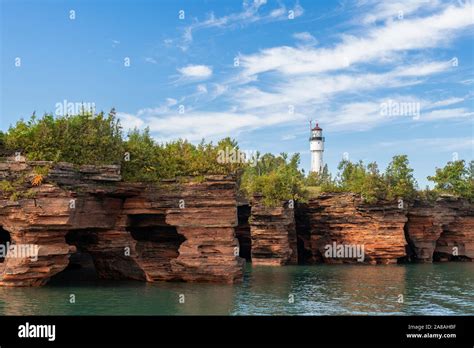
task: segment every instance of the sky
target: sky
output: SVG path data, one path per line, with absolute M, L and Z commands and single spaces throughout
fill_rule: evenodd
M 309 136 L 309 121 L 318 122 L 326 138 L 324 159 L 332 173 L 337 173 L 337 165 L 344 156 L 352 161 L 377 162 L 383 171 L 394 155 L 407 154 L 421 189 L 430 184 L 426 177 L 453 159 L 472 160 L 474 151 L 474 19 L 472 2 L 459 0 L 359 1 L 270 0 L 188 1 L 109 0 L 53 1 L 0 0 L 1 64 L 0 130 L 4 131 L 21 118 L 27 119 L 33 114 L 53 113 L 59 116 L 66 112 L 64 106 L 86 105 L 107 112 L 114 106 L 125 130 L 149 127 L 154 138 L 161 142 L 184 137 L 195 144 L 203 138 L 214 141 L 229 136 L 238 140 L 241 149 L 247 151 L 301 153 L 301 168 L 308 172 L 310 167 Z

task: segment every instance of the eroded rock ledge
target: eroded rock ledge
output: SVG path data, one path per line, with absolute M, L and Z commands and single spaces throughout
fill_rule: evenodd
M 306 208 L 309 221 L 310 233 L 306 235 L 305 248 L 308 248 L 310 262 L 341 263 L 354 263 L 361 262 L 375 264 L 384 264 L 397 263 L 398 259 L 406 255 L 405 248 L 406 243 L 404 231 L 404 226 L 407 220 L 406 209 L 400 209 L 397 203 L 389 202 L 382 202 L 375 205 L 365 204 L 357 194 L 323 194 L 316 199 L 311 199 L 308 203 Z M 364 257 L 363 261 L 352 258 L 326 257 L 326 245 L 350 245 L 364 247 Z
M 387 264 L 405 262 L 460 261 L 472 261 L 474 257 L 474 205 L 461 197 L 442 196 L 432 203 L 417 201 L 409 205 L 396 202 L 379 202 L 375 205 L 365 204 L 358 195 L 347 193 L 325 193 L 314 199 L 310 199 L 308 203 L 298 204 L 295 211 L 300 259 L 307 263 L 359 263 L 355 258 L 337 258 L 325 256 L 326 246 L 335 243 L 339 245 L 364 245 L 365 256 L 363 263 L 378 264 Z
M 0 265 L 0 286 L 36 286 L 45 284 L 51 277 L 65 269 L 69 263 L 69 257 L 77 251 L 88 253 L 92 256 L 98 277 L 108 279 L 167 280 L 233 282 L 241 280 L 244 261 L 238 255 L 238 241 L 234 233 L 237 225 L 236 186 L 233 177 L 215 176 L 206 177 L 200 182 L 166 181 L 153 185 L 120 183 L 120 168 L 116 166 L 86 167 L 74 168 L 71 164 L 60 163 L 55 165 L 43 162 L 10 162 L 0 163 L 0 179 L 12 182 L 23 176 L 26 183 L 32 178 L 35 167 L 48 165 L 52 166 L 46 181 L 37 187 L 29 188 L 35 196 L 12 201 L 4 196 L 0 201 L 0 227 L 12 244 L 32 244 L 38 247 L 38 259 L 11 257 L 7 256 Z
M 410 252 L 409 257 L 416 261 L 424 262 L 439 261 L 468 261 L 474 259 L 474 206 L 462 198 L 446 196 L 433 203 L 429 203 L 417 201 L 414 204 L 408 211 L 408 222 L 406 226 L 407 239 L 410 245 Z
M 282 204 L 280 207 L 270 208 L 263 205 L 261 201 L 261 197 L 258 197 L 252 202 L 250 224 L 251 244 L 251 253 L 252 263 L 258 265 L 278 265 L 297 264 L 298 259 L 297 252 L 297 242 L 294 213 L 294 209 L 286 203 Z
M 38 258 L 9 256 L 0 259 L 0 286 L 42 286 L 56 275 L 70 268 L 85 255 L 89 255 L 98 277 L 105 279 L 133 279 L 143 281 L 199 281 L 232 283 L 242 280 L 245 259 L 255 265 L 276 265 L 324 263 L 359 263 L 357 259 L 328 257 L 325 253 L 327 245 L 364 245 L 364 263 L 385 264 L 401 262 L 470 261 L 474 260 L 474 210 L 472 204 L 463 199 L 445 196 L 432 203 L 418 202 L 405 207 L 393 202 L 382 202 L 372 205 L 364 203 L 359 196 L 347 193 L 329 193 L 296 205 L 285 202 L 274 208 L 265 207 L 257 196 L 252 202 L 245 201 L 237 193 L 236 180 L 231 176 L 207 176 L 198 180 L 167 180 L 156 184 L 124 183 L 121 179 L 119 166 L 75 166 L 65 163 L 10 161 L 0 163 L 0 182 L 15 184 L 22 194 L 13 199 L 5 189 L 0 193 L 0 244 L 31 245 L 38 248 Z M 38 186 L 32 186 L 37 167 L 50 167 L 48 174 Z

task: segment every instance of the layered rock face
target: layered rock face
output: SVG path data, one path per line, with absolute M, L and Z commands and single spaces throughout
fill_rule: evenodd
M 237 225 L 236 184 L 232 178 L 221 176 L 210 176 L 202 183 L 192 182 L 181 184 L 168 182 L 157 188 L 148 188 L 140 195 L 126 200 L 122 211 L 132 220 L 127 229 L 138 234 L 140 227 L 156 226 L 159 233 L 154 234 L 147 229 L 137 247 L 147 253 L 139 257 L 144 260 L 145 268 L 154 269 L 154 257 L 161 260 L 166 260 L 166 268 L 158 272 L 146 272 L 154 280 L 162 280 L 177 279 L 187 281 L 210 281 L 233 282 L 242 280 L 244 260 L 239 257 L 239 243 L 234 231 Z M 162 240 L 152 244 L 152 238 L 162 238 Z M 172 248 L 163 247 L 163 240 Z M 156 218 L 157 222 L 149 222 Z M 168 252 L 168 256 L 163 255 Z
M 144 281 L 204 281 L 233 283 L 242 280 L 244 258 L 256 265 L 275 265 L 325 263 L 357 263 L 386 264 L 404 260 L 425 262 L 438 261 L 472 261 L 474 257 L 474 206 L 463 199 L 445 196 L 430 204 L 421 202 L 400 208 L 396 202 L 380 202 L 375 205 L 365 204 L 358 195 L 346 193 L 323 194 L 293 208 L 287 203 L 275 208 L 265 207 L 258 196 L 250 204 L 238 196 L 235 178 L 223 176 L 208 176 L 201 180 L 166 180 L 157 184 L 123 183 L 121 179 L 119 166 L 89 166 L 75 167 L 66 163 L 10 161 L 0 163 L 0 251 L 10 244 L 6 257 L 0 256 L 0 286 L 41 286 L 57 274 L 75 265 L 73 260 L 92 260 L 98 277 L 106 279 L 132 279 Z M 38 179 L 38 167 L 49 167 L 47 175 Z
M 332 194 L 323 194 L 316 198 L 309 201 L 306 207 L 310 225 L 310 247 L 305 246 L 312 254 L 309 262 L 344 263 L 356 263 L 361 262 L 375 264 L 384 264 L 397 263 L 398 259 L 406 255 L 405 248 L 406 242 L 404 232 L 404 226 L 407 220 L 405 209 L 400 209 L 397 204 L 385 202 L 379 203 L 376 206 L 365 204 L 358 195 L 347 193 L 336 193 Z M 363 253 L 363 257 L 359 256 Z
M 96 196 L 60 188 L 57 184 L 46 183 L 32 189 L 35 198 L 20 198 L 16 202 L 4 196 L 0 201 L 0 226 L 9 233 L 10 239 L 14 249 L 25 248 L 37 249 L 37 253 L 31 253 L 16 255 L 10 249 L 0 267 L 0 285 L 13 286 L 35 286 L 45 284 L 51 276 L 63 270 L 69 264 L 69 256 L 77 250 L 76 246 L 67 243 L 65 238 L 68 231 L 75 229 L 107 229 L 112 227 L 121 201 L 116 198 L 101 199 Z M 24 162 L 7 162 L 1 164 L 0 175 L 4 180 L 12 182 L 23 176 L 27 183 L 35 166 L 41 166 L 46 163 L 42 162 L 28 164 Z M 86 172 L 82 174 L 81 170 L 73 171 L 71 166 L 58 165 L 55 169 L 51 170 L 51 176 L 67 182 L 71 181 L 74 177 L 82 183 L 86 183 L 90 174 L 90 168 L 86 168 Z M 104 173 L 114 168 L 106 167 Z
M 474 259 L 474 206 L 467 201 L 461 198 L 446 196 L 441 196 L 436 202 L 429 204 L 429 203 L 417 201 L 409 210 L 408 215 L 408 222 L 406 228 L 407 235 L 413 255 L 411 255 L 413 260 L 421 262 L 443 261 L 454 260 L 470 260 Z
M 236 195 L 235 179 L 222 176 L 209 176 L 202 182 L 184 182 L 168 181 L 155 185 L 131 184 L 120 182 L 120 168 L 116 166 L 85 166 L 78 168 L 63 163 L 55 164 L 40 162 L 11 161 L 0 163 L 0 179 L 10 182 L 25 177 L 25 190 L 29 188 L 32 198 L 21 197 L 14 202 L 4 193 L 0 201 L 0 225 L 3 236 L 8 236 L 13 246 L 28 245 L 37 251 L 37 257 L 19 257 L 10 249 L 0 266 L 0 286 L 36 286 L 45 284 L 51 277 L 65 269 L 69 262 L 69 256 L 78 251 L 91 254 L 98 276 L 107 279 L 168 280 L 233 282 L 241 280 L 244 261 L 238 256 L 239 244 L 234 232 L 237 221 Z M 32 178 L 35 166 L 52 166 L 45 182 L 35 188 L 27 183 Z
M 294 209 L 286 203 L 279 207 L 273 208 L 265 207 L 262 203 L 258 196 L 252 204 L 250 223 L 251 241 L 252 249 L 251 254 L 252 264 L 259 265 L 277 265 L 296 264 L 298 260 L 296 232 L 294 214 Z

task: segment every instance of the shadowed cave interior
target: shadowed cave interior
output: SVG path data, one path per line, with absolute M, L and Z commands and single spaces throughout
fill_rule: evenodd
M 0 263 L 3 263 L 4 261 L 4 256 L 5 256 L 7 251 L 6 248 L 6 243 L 11 241 L 10 233 L 4 229 L 2 228 L 4 227 L 0 226 L 0 245 L 4 245 L 5 247 L 5 253 L 0 254 Z

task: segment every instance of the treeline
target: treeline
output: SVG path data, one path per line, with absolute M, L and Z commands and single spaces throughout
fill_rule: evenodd
M 85 111 L 77 115 L 58 117 L 48 114 L 38 119 L 34 114 L 28 121 L 20 120 L 4 134 L 0 132 L 0 156 L 20 152 L 30 160 L 40 160 L 58 162 L 69 162 L 77 165 L 88 164 L 121 164 L 124 181 L 141 182 L 157 182 L 163 179 L 191 176 L 196 177 L 212 174 L 233 174 L 237 176 L 241 191 L 249 197 L 260 194 L 267 205 L 276 205 L 282 200 L 305 200 L 309 195 L 321 192 L 352 192 L 361 194 L 368 203 L 380 200 L 392 200 L 400 198 L 411 200 L 418 197 L 433 199 L 440 193 L 448 193 L 474 200 L 473 162 L 457 161 L 450 162 L 443 168 L 436 168 L 436 174 L 427 178 L 435 183 L 434 189 L 419 190 L 418 186 L 406 155 L 395 156 L 383 173 L 375 162 L 366 165 L 361 161 L 354 163 L 348 160 L 340 161 L 338 172 L 333 178 L 326 165 L 321 174 L 311 173 L 306 176 L 303 170 L 299 169 L 300 157 L 297 153 L 290 157 L 284 153 L 279 155 L 254 153 L 251 159 L 240 151 L 237 142 L 227 137 L 216 144 L 203 141 L 196 146 L 183 139 L 159 144 L 151 136 L 148 129 L 142 131 L 134 130 L 124 135 L 114 110 L 108 113 L 94 114 Z
M 90 164 L 98 165 L 105 164 L 121 164 L 123 177 L 127 181 L 141 181 L 150 182 L 171 178 L 187 176 L 197 176 L 209 174 L 226 174 L 237 171 L 243 165 L 227 161 L 217 161 L 219 151 L 226 148 L 238 148 L 237 143 L 229 138 L 222 139 L 217 144 L 202 142 L 196 146 L 182 139 L 165 143 L 158 143 L 150 136 L 148 128 L 143 131 L 133 130 L 125 137 L 114 110 L 109 113 L 92 114 L 88 111 L 77 115 L 68 115 L 61 118 L 48 114 L 38 119 L 34 114 L 28 121 L 21 120 L 11 127 L 6 134 L 0 134 L 0 140 L 4 147 L 4 152 L 20 152 L 26 156 L 28 160 L 37 160 L 59 162 L 69 162 L 77 165 Z
M 450 194 L 474 200 L 474 162 L 467 163 L 463 160 L 448 162 L 444 168 L 436 168 L 436 174 L 427 178 L 435 183 L 434 189 L 427 188 L 420 190 L 413 174 L 413 170 L 409 165 L 407 155 L 396 155 L 383 173 L 379 170 L 377 163 L 373 162 L 366 165 L 361 161 L 354 163 L 348 160 L 343 160 L 339 163 L 337 176 L 333 177 L 325 166 L 321 174 L 310 173 L 306 180 L 306 185 L 311 188 L 318 188 L 318 191 L 331 192 L 351 192 L 360 194 L 368 204 L 381 200 L 388 200 L 403 199 L 409 201 L 419 198 L 433 200 L 440 194 Z
M 240 188 L 247 197 L 252 197 L 255 195 L 261 195 L 265 205 L 272 206 L 279 204 L 283 200 L 304 200 L 307 196 L 304 173 L 298 168 L 300 163 L 300 155 L 297 153 L 290 157 L 285 153 L 281 153 L 278 157 L 268 153 L 261 156 L 257 152 L 257 156 L 254 165 L 247 165 L 241 176 Z

